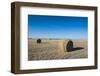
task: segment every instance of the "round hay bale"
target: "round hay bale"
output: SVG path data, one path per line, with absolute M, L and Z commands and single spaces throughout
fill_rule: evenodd
M 72 51 L 73 49 L 73 41 L 71 40 L 66 40 L 64 44 L 65 51 L 68 52 Z
M 37 39 L 37 43 L 41 43 L 41 39 Z
M 69 40 L 67 44 L 66 45 L 66 49 L 68 52 L 72 51 L 73 47 L 73 41 Z

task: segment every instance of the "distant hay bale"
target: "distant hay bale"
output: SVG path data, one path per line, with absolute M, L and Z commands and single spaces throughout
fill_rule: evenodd
M 41 43 L 41 39 L 37 39 L 37 43 Z

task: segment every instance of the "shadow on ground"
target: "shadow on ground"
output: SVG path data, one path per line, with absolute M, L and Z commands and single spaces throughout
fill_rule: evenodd
M 72 48 L 67 52 L 77 51 L 78 50 L 85 49 L 82 47 L 74 47 Z
M 75 51 L 80 50 L 85 48 L 82 47 L 73 47 L 71 51 Z

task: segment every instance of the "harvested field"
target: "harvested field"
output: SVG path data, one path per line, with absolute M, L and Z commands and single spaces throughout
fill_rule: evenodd
M 54 39 L 55 40 L 51 39 L 53 40 L 47 39 L 43 39 L 42 38 L 41 43 L 37 43 L 36 40 L 37 39 L 29 39 L 28 42 L 28 60 L 45 60 L 60 59 L 70 59 L 83 58 L 87 58 L 88 54 L 87 45 L 87 41 L 85 40 L 71 40 L 73 41 L 73 45 L 74 45 L 72 50 L 69 52 L 67 52 L 66 46 L 69 40 L 60 40 L 56 39 L 58 40 Z

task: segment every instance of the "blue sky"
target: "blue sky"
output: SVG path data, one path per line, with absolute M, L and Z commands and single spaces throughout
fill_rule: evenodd
M 31 38 L 57 38 L 61 39 L 59 38 L 63 39 L 61 38 L 72 39 L 87 39 L 88 37 L 88 17 L 82 17 L 66 16 L 55 16 L 39 15 L 28 15 L 28 37 Z

